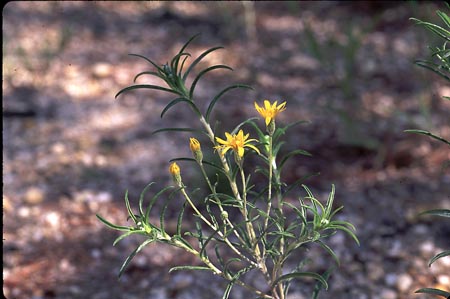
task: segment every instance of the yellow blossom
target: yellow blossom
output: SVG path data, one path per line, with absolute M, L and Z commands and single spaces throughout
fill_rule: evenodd
M 272 105 L 268 100 L 264 100 L 264 108 L 259 106 L 256 102 L 254 104 L 257 111 L 265 120 L 266 126 L 268 126 L 271 121 L 274 120 L 278 113 L 279 113 L 285 110 L 286 108 L 285 109 L 286 102 L 281 103 L 283 104 L 277 105 L 278 101 L 275 101 Z
M 237 153 L 239 158 L 242 158 L 244 154 L 244 148 L 247 147 L 251 148 L 259 153 L 259 150 L 253 145 L 249 143 L 253 141 L 258 141 L 255 139 L 248 139 L 249 134 L 244 135 L 243 131 L 239 130 L 238 134 L 232 135 L 226 132 L 225 134 L 227 141 L 220 138 L 216 137 L 216 141 L 221 145 L 216 146 L 215 149 L 221 150 L 221 154 L 223 155 L 230 149 Z
M 176 176 L 174 175 L 180 175 L 180 169 L 178 165 L 176 164 L 178 163 L 173 162 L 169 167 L 169 171 L 172 175 Z
M 195 138 L 190 138 L 190 147 L 191 151 L 195 153 L 196 152 L 201 150 L 201 146 L 199 141 Z
M 180 167 L 176 164 L 178 163 L 173 162 L 169 167 L 169 171 L 172 175 L 173 180 L 176 184 L 177 186 L 181 187 L 182 185 L 182 181 L 180 173 Z
M 200 164 L 202 164 L 203 156 L 200 143 L 196 138 L 190 138 L 190 148 L 193 154 L 196 161 Z

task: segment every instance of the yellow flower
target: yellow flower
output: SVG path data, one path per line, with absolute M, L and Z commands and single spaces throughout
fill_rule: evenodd
M 200 143 L 196 138 L 190 138 L 190 148 L 193 154 L 196 161 L 200 164 L 202 164 L 203 156 Z
M 193 153 L 198 152 L 196 151 L 201 151 L 201 146 L 199 141 L 195 138 L 190 138 L 190 148 Z
M 173 180 L 176 184 L 176 185 L 180 187 L 182 186 L 182 182 L 180 172 L 180 167 L 176 164 L 178 163 L 173 162 L 169 167 L 169 171 L 172 175 Z
M 281 103 L 283 104 L 277 105 L 277 102 L 279 101 L 275 101 L 272 105 L 268 100 L 264 100 L 264 108 L 259 106 L 256 102 L 254 104 L 257 111 L 265 120 L 266 126 L 268 126 L 271 121 L 274 120 L 278 113 L 279 113 L 285 110 L 286 108 L 285 109 L 286 102 Z
M 259 154 L 259 150 L 253 145 L 249 143 L 253 141 L 258 141 L 255 139 L 248 139 L 249 134 L 244 135 L 243 131 L 239 130 L 238 134 L 232 135 L 226 132 L 225 135 L 227 140 L 226 141 L 220 138 L 216 137 L 216 141 L 221 145 L 216 146 L 215 149 L 221 150 L 221 154 L 224 155 L 228 150 L 232 150 L 238 154 L 239 158 L 243 157 L 244 153 L 244 148 L 247 147 L 251 148 Z
M 178 163 L 173 162 L 169 167 L 169 171 L 173 176 L 180 175 L 180 169 L 178 165 L 176 164 Z

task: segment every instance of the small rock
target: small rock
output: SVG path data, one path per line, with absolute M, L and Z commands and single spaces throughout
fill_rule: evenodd
M 435 246 L 434 246 L 433 242 L 429 241 L 424 241 L 420 246 L 420 250 L 423 256 L 429 256 L 433 254 L 435 250 Z
M 55 227 L 59 225 L 60 221 L 60 215 L 56 212 L 49 212 L 45 215 L 45 219 L 48 224 L 53 227 Z
M 392 246 L 387 253 L 388 256 L 393 257 L 401 257 L 403 250 L 402 245 L 400 240 L 395 240 Z
M 395 291 L 391 289 L 383 289 L 380 294 L 382 299 L 397 299 L 397 295 Z
M 111 65 L 110 64 L 102 63 L 98 63 L 93 66 L 93 70 L 92 71 L 94 75 L 101 78 L 110 76 L 112 69 Z
M 409 290 L 413 282 L 413 280 L 410 275 L 404 273 L 404 274 L 399 275 L 397 281 L 396 285 L 398 290 L 402 291 L 400 292 L 405 292 Z
M 3 198 L 3 208 L 4 212 L 11 212 L 13 210 L 13 206 L 12 201 L 9 199 L 10 198 L 4 195 Z
M 415 225 L 413 229 L 415 235 L 426 235 L 429 231 L 429 230 L 427 226 L 422 224 L 417 224 L 419 225 Z
M 394 273 L 388 273 L 385 277 L 385 279 L 386 285 L 391 286 L 397 285 L 396 284 L 396 283 L 398 279 L 397 275 Z
M 375 263 L 369 263 L 368 266 L 368 276 L 371 281 L 375 281 L 382 278 L 385 275 L 384 270 L 381 264 Z
M 32 205 L 41 203 L 44 199 L 44 193 L 40 188 L 36 187 L 30 187 L 26 192 L 24 198 L 26 203 L 30 204 Z
M 19 206 L 18 212 L 18 216 L 23 218 L 27 218 L 30 214 L 30 208 L 25 206 L 21 206 L 20 208 Z
M 59 265 L 59 269 L 64 273 L 70 273 L 74 271 L 75 269 L 75 267 L 71 264 L 69 260 L 65 258 L 64 258 L 60 261 Z
M 97 249 L 92 249 L 90 253 L 91 257 L 93 257 L 95 259 L 99 259 L 102 255 L 102 254 L 101 250 Z
M 450 276 L 448 275 L 439 275 L 437 278 L 438 283 L 442 285 L 445 285 L 450 286 Z
M 51 146 L 51 151 L 55 154 L 60 154 L 64 153 L 66 149 L 65 150 L 65 145 L 59 142 L 56 143 Z

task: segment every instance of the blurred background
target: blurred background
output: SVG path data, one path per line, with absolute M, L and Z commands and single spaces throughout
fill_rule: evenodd
M 85 298 L 99 299 L 140 298 L 163 299 L 220 298 L 226 282 L 205 273 L 176 272 L 168 275 L 169 267 L 182 264 L 198 264 L 195 259 L 181 251 L 159 244 L 148 246 L 136 258 L 120 280 L 116 277 L 123 260 L 142 240 L 138 238 L 123 241 L 112 248 L 112 242 L 119 234 L 106 228 L 94 217 L 97 213 L 114 223 L 126 224 L 123 196 L 127 188 L 133 202 L 148 182 L 157 181 L 154 191 L 171 183 L 167 170 L 170 158 L 190 156 L 187 134 L 151 134 L 154 130 L 168 126 L 185 127 L 194 124 L 194 114 L 180 105 L 160 119 L 159 115 L 171 97 L 163 92 L 142 90 L 113 98 L 119 90 L 131 84 L 135 75 L 152 67 L 143 60 L 126 54 L 133 53 L 144 55 L 161 64 L 166 63 L 192 35 L 202 33 L 188 48 L 193 57 L 214 46 L 225 46 L 204 59 L 203 67 L 219 63 L 231 66 L 235 70 L 211 72 L 197 88 L 197 99 L 203 109 L 220 89 L 232 83 L 250 84 L 256 91 L 233 91 L 219 104 L 213 118 L 220 132 L 231 129 L 246 118 L 256 117 L 252 102 L 265 99 L 287 101 L 287 110 L 280 115 L 279 123 L 307 120 L 309 124 L 296 127 L 285 137 L 285 151 L 301 148 L 313 153 L 313 157 L 298 157 L 286 165 L 284 180 L 290 183 L 307 174 L 322 173 L 304 182 L 323 200 L 332 183 L 336 184 L 336 205 L 345 205 L 340 217 L 355 224 L 361 247 L 340 233 L 328 240 L 342 260 L 342 265 L 331 277 L 329 291 L 322 294 L 322 298 L 353 299 L 386 299 L 427 298 L 412 292 L 422 287 L 450 288 L 450 258 L 443 258 L 428 268 L 428 259 L 450 246 L 450 229 L 444 218 L 416 217 L 420 211 L 437 208 L 450 208 L 449 147 L 424 136 L 403 133 L 404 129 L 421 128 L 450 139 L 449 113 L 450 103 L 440 97 L 450 94 L 450 86 L 436 75 L 414 65 L 414 60 L 428 57 L 427 45 L 438 42 L 426 30 L 409 21 L 410 17 L 439 22 L 434 10 L 444 9 L 444 3 L 423 1 L 397 2 L 372 1 L 262 2 L 9 2 L 3 10 L 3 291 L 10 299 Z M 306 280 L 292 284 L 290 299 L 310 298 L 313 282 Z M 332 260 L 324 254 L 312 251 L 304 253 L 312 258 L 310 269 L 324 272 Z M 191 164 L 180 163 L 185 181 L 202 185 Z M 250 298 L 240 287 L 232 290 L 232 299 Z M 139 83 L 158 84 L 154 77 L 141 77 Z M 172 207 L 175 216 L 178 205 Z

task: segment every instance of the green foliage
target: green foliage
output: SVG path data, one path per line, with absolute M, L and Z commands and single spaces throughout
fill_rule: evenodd
M 266 122 L 265 129 L 260 127 L 255 118 L 246 119 L 226 134 L 226 140 L 217 137 L 215 131 L 209 123 L 216 104 L 228 92 L 236 88 L 253 89 L 248 85 L 234 84 L 223 89 L 211 99 L 205 112 L 196 105 L 195 90 L 198 82 L 209 72 L 218 69 L 232 70 L 228 66 L 220 65 L 211 66 L 199 72 L 190 85 L 186 86 L 188 77 L 203 58 L 222 47 L 214 47 L 205 51 L 183 71 L 187 58 L 192 56 L 185 49 L 194 40 L 194 35 L 169 62 L 160 66 L 144 56 L 132 54 L 149 62 L 154 69 L 139 73 L 135 78 L 145 75 L 157 76 L 165 82 L 166 86 L 139 84 L 127 87 L 119 91 L 116 96 L 138 89 L 150 89 L 168 92 L 177 95 L 162 111 L 161 118 L 174 106 L 187 104 L 202 126 L 201 130 L 186 128 L 161 128 L 154 133 L 180 131 L 207 135 L 211 146 L 201 148 L 197 139 L 191 138 L 191 150 L 194 158 L 184 157 L 172 159 L 170 170 L 176 186 L 163 188 L 154 195 L 144 209 L 145 195 L 153 183 L 149 184 L 142 192 L 138 202 L 138 214 L 134 213 L 126 192 L 125 206 L 133 225 L 129 227 L 111 223 L 97 214 L 98 219 L 109 228 L 123 232 L 113 244 L 133 234 L 143 235 L 145 239 L 126 259 L 119 271 L 119 277 L 137 253 L 150 243 L 159 242 L 183 249 L 197 257 L 204 264 L 200 266 L 175 266 L 169 271 L 188 270 L 210 271 L 229 282 L 223 294 L 223 299 L 229 298 L 232 287 L 238 285 L 247 289 L 259 298 L 274 299 L 285 299 L 292 281 L 300 279 L 312 279 L 318 281 L 312 297 L 317 298 L 320 291 L 328 288 L 328 280 L 334 266 L 324 273 L 317 273 L 303 267 L 307 264 L 301 261 L 295 270 L 288 271 L 285 266 L 288 260 L 294 253 L 306 250 L 309 244 L 315 243 L 339 265 L 339 257 L 326 242 L 327 238 L 339 231 L 346 233 L 359 245 L 354 226 L 348 222 L 333 218 L 343 207 L 334 208 L 335 188 L 333 184 L 326 202 L 319 200 L 306 185 L 301 185 L 305 177 L 290 185 L 283 181 L 282 168 L 295 155 L 312 156 L 307 151 L 300 149 L 294 150 L 281 157 L 277 157 L 284 143 L 281 139 L 291 128 L 305 122 L 301 121 L 279 127 L 275 123 L 276 115 L 284 110 L 285 103 L 279 105 L 275 103 L 258 111 Z M 189 162 L 189 167 L 196 165 L 208 187 L 206 196 L 199 196 L 198 188 L 182 181 L 180 169 L 175 162 Z M 166 212 L 173 196 L 181 196 L 185 201 L 179 212 L 176 233 L 171 234 L 165 230 Z M 172 191 L 159 212 L 160 218 L 159 225 L 150 222 L 149 214 L 158 198 L 170 190 Z M 250 271 L 259 271 L 266 280 L 268 289 L 259 289 L 244 278 Z M 189 210 L 195 217 L 195 228 L 188 228 L 183 225 L 183 214 Z M 261 173 L 265 179 L 266 186 L 258 190 L 252 175 L 257 172 Z M 286 196 L 289 192 L 302 187 L 306 194 L 293 201 Z M 222 177 L 228 185 L 230 193 L 218 192 L 218 184 Z M 254 155 L 260 161 L 258 165 L 244 164 L 248 155 Z M 255 129 L 258 138 L 251 138 L 242 131 L 248 127 Z M 206 161 L 203 157 L 217 156 L 216 161 Z M 205 156 L 202 151 L 210 151 Z M 198 208 L 199 203 L 203 205 L 202 209 Z
M 450 81 L 450 49 L 447 44 L 450 40 L 450 19 L 448 15 L 441 11 L 437 10 L 436 13 L 444 23 L 447 29 L 444 28 L 436 24 L 419 20 L 414 18 L 410 18 L 417 24 L 424 27 L 432 33 L 443 39 L 443 45 L 440 47 L 429 47 L 431 51 L 431 60 L 420 60 L 416 61 L 416 64 L 429 70 L 437 74 L 448 81 Z M 446 298 L 450 298 L 450 292 L 438 289 L 430 288 L 423 288 L 416 291 L 415 293 L 423 293 L 431 295 L 440 296 Z M 415 130 L 406 130 L 406 132 L 425 135 L 446 144 L 450 146 L 450 141 L 427 131 L 414 129 Z M 446 209 L 435 209 L 422 212 L 418 215 L 429 215 L 450 218 L 450 210 Z M 429 267 L 439 259 L 450 255 L 450 250 L 445 251 L 440 253 L 431 258 L 429 262 Z M 450 8 L 450 6 L 447 2 L 447 8 Z M 449 100 L 449 97 L 443 97 L 448 100 Z
M 450 49 L 448 45 L 450 41 L 450 17 L 444 12 L 437 10 L 436 13 L 442 21 L 444 23 L 445 27 L 429 22 L 424 21 L 414 18 L 409 18 L 417 23 L 415 24 L 422 26 L 441 39 L 443 43 L 441 46 L 429 47 L 431 54 L 431 59 L 425 60 L 417 60 L 416 64 L 429 70 L 437 74 L 446 80 L 450 81 Z M 447 2 L 447 8 L 450 8 L 450 6 Z

